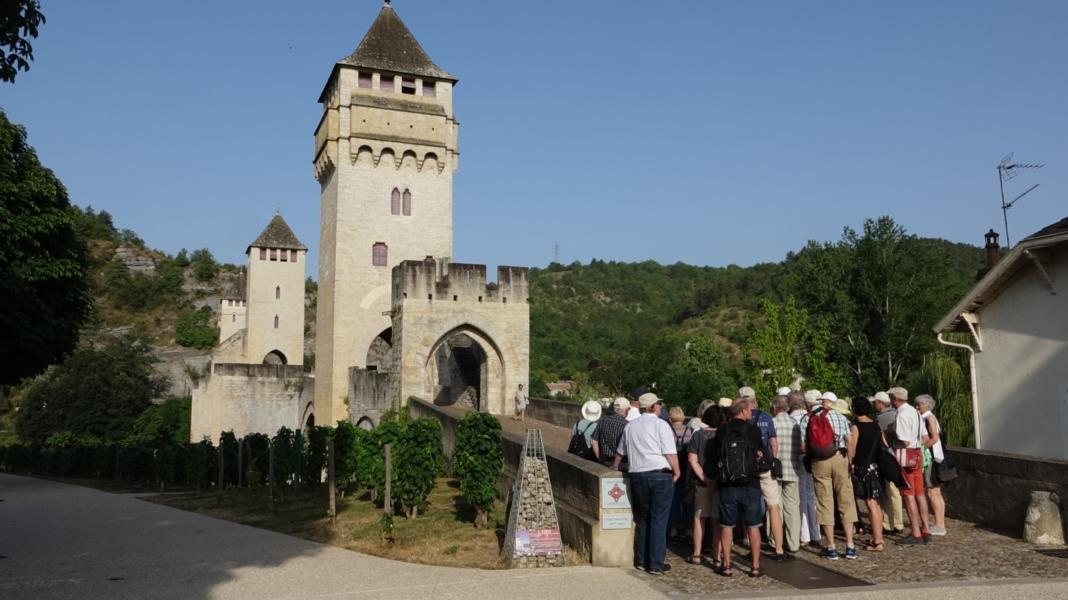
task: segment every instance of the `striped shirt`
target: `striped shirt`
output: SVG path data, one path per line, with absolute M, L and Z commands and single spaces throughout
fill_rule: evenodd
M 786 412 L 781 412 L 772 419 L 777 433 L 778 447 L 778 457 L 782 464 L 782 481 L 795 482 L 799 480 L 799 474 L 802 470 L 800 445 L 801 441 L 801 433 L 799 424 Z

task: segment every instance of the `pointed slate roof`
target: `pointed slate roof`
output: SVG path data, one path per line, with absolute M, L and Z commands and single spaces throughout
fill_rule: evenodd
M 287 249 L 304 250 L 308 248 L 302 244 L 289 227 L 280 214 L 276 214 L 263 231 L 249 246 L 246 250 L 246 254 L 254 247 Z
M 387 1 L 374 22 L 354 52 L 349 56 L 340 60 L 340 64 L 391 72 L 416 75 L 453 81 L 457 81 L 456 77 L 438 67 L 430 58 Z

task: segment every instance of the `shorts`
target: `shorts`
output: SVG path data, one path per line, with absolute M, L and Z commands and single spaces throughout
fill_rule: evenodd
M 813 460 L 812 469 L 816 499 L 817 522 L 824 526 L 833 526 L 835 522 L 835 507 L 837 503 L 838 513 L 843 523 L 853 523 L 858 520 L 852 482 L 845 457 L 840 453 L 835 453 L 832 457 L 821 460 Z
M 718 518 L 719 502 L 718 492 L 713 487 L 707 486 L 695 486 L 694 505 L 693 503 L 694 516 L 698 518 Z
M 739 524 L 740 516 L 748 528 L 758 528 L 762 526 L 764 517 L 763 505 L 760 488 L 748 485 L 740 486 L 720 487 L 719 492 L 719 524 L 724 527 L 733 527 Z
M 934 481 L 934 473 L 935 463 L 933 460 L 927 467 L 923 469 L 925 489 L 939 488 L 941 484 Z
M 902 497 L 916 497 L 923 496 L 925 491 L 924 482 L 924 469 L 918 467 L 913 469 L 902 468 L 902 476 L 910 487 L 900 489 Z
M 760 487 L 762 496 L 767 506 L 777 506 L 781 505 L 781 488 L 778 481 L 772 477 L 771 470 L 760 474 Z

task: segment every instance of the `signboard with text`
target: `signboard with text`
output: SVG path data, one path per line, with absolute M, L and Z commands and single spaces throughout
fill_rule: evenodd
M 631 506 L 625 482 L 623 478 L 601 478 L 601 508 L 611 509 L 616 508 L 630 508 Z

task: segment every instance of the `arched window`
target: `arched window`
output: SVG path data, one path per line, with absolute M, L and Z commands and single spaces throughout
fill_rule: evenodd
M 411 213 L 412 195 L 410 190 L 406 189 L 403 193 L 403 215 L 410 217 Z
M 279 317 L 280 316 L 276 315 L 274 317 L 274 327 L 276 330 L 279 326 Z
M 399 215 L 401 208 L 401 193 L 397 188 L 393 188 L 391 195 L 391 215 Z
M 232 322 L 236 322 L 236 314 L 233 314 L 232 317 Z
M 276 286 L 275 293 L 275 295 L 276 299 L 280 299 L 280 297 L 281 291 L 280 286 Z
M 386 244 L 381 242 L 377 242 L 373 245 L 372 252 L 372 262 L 373 266 L 387 266 L 388 260 L 388 249 Z

